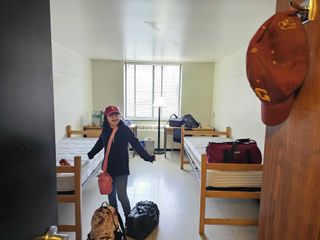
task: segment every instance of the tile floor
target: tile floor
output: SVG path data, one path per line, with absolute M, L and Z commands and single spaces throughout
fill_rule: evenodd
M 128 193 L 132 207 L 134 207 L 135 203 L 142 200 L 149 200 L 154 201 L 158 205 L 160 212 L 160 221 L 158 227 L 148 236 L 147 240 L 197 240 L 201 239 L 212 240 L 253 240 L 257 239 L 257 227 L 248 227 L 213 225 L 207 225 L 205 228 L 205 236 L 198 236 L 199 210 L 199 182 L 189 166 L 184 170 L 180 170 L 179 165 L 179 155 L 177 151 L 172 153 L 168 153 L 166 158 L 162 155 L 157 155 L 157 161 L 152 164 L 144 161 L 137 156 L 130 159 L 130 173 L 128 187 Z M 257 201 L 245 199 L 207 199 L 207 216 L 224 216 L 247 217 L 257 218 L 259 207 Z M 86 235 L 90 230 L 90 225 L 91 217 L 95 209 L 98 208 L 103 201 L 107 200 L 107 196 L 100 196 L 97 184 L 94 180 L 89 183 L 87 187 L 83 192 L 83 239 L 86 239 Z M 62 223 L 67 223 L 73 220 L 73 208 L 71 204 L 59 204 L 59 221 Z M 69 239 L 74 240 L 74 234 L 70 233 Z M 122 215 L 122 208 L 118 209 Z

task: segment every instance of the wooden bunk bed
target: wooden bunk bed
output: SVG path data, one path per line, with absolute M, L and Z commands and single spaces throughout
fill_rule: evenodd
M 216 138 L 218 142 L 227 141 L 232 141 L 231 136 L 231 130 L 228 126 L 227 130 L 222 132 L 211 130 L 193 129 L 191 130 L 181 129 L 181 140 L 180 163 L 180 168 L 183 169 L 185 164 L 190 164 L 197 173 L 200 180 L 200 197 L 199 230 L 199 234 L 204 234 L 204 229 L 205 225 L 214 225 L 218 224 L 223 225 L 258 225 L 258 219 L 219 218 L 209 218 L 205 216 L 206 206 L 206 198 L 231 198 L 254 199 L 260 199 L 260 193 L 262 172 L 263 164 L 242 164 L 220 163 L 208 163 L 206 154 L 205 153 L 205 148 L 209 141 L 215 141 Z M 213 173 L 222 174 L 223 178 L 228 178 L 229 173 L 231 177 L 235 172 L 235 177 L 239 172 L 242 176 L 241 182 L 247 175 L 253 174 L 254 183 L 247 183 L 249 186 L 237 186 L 233 187 L 226 185 L 228 187 L 213 184 L 214 182 L 208 182 L 208 176 Z M 192 148 L 186 146 L 187 137 L 206 137 L 207 143 L 202 142 L 201 148 L 197 147 L 198 151 L 192 152 Z M 195 160 L 195 154 L 198 154 L 198 158 L 202 160 Z M 185 159 L 185 152 L 188 157 L 188 160 Z
M 58 203 L 74 203 L 74 211 L 75 213 L 74 224 L 66 225 L 59 225 L 58 228 L 60 232 L 75 232 L 76 240 L 82 240 L 82 223 L 81 219 L 82 215 L 82 192 L 86 184 L 94 177 L 96 172 L 100 169 L 101 163 L 96 166 L 92 170 L 90 175 L 86 179 L 82 179 L 82 160 L 83 156 L 79 155 L 80 156 L 74 155 L 74 163 L 69 166 L 56 166 L 57 175 L 62 174 L 71 174 L 73 178 L 73 191 L 58 191 L 57 198 Z M 81 137 L 96 138 L 100 135 L 96 131 L 84 130 L 71 130 L 71 126 L 68 125 L 66 128 L 66 137 L 71 139 L 72 135 L 80 135 L 80 138 L 76 138 L 81 140 Z M 69 157 L 74 152 L 67 154 Z M 91 150 L 89 149 L 84 149 L 84 151 Z M 59 160 L 57 158 L 57 163 Z M 96 139 L 92 139 L 93 141 Z

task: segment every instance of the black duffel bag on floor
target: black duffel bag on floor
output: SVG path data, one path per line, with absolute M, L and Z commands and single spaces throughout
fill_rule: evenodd
M 139 201 L 131 211 L 126 220 L 127 232 L 127 236 L 128 236 L 137 240 L 142 240 L 146 238 L 153 230 L 158 224 L 159 222 L 159 210 L 157 206 L 154 202 L 150 201 Z

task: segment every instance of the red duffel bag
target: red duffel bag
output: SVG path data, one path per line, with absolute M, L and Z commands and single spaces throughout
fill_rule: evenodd
M 248 163 L 261 164 L 262 158 L 261 152 L 257 145 L 256 141 L 252 139 L 238 139 L 233 142 L 222 142 L 224 143 L 209 142 L 206 148 L 207 157 L 207 161 L 210 163 Z

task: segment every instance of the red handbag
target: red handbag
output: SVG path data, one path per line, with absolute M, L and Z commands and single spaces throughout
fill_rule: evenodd
M 98 175 L 98 182 L 100 194 L 104 195 L 105 194 L 110 194 L 112 191 L 112 183 L 113 181 L 111 176 L 106 172 L 103 172 Z
M 261 164 L 262 158 L 261 152 L 257 145 L 256 141 L 252 139 L 238 139 L 233 142 L 222 142 L 224 143 L 209 142 L 206 148 L 207 160 L 210 163 L 248 163 Z
M 112 191 L 112 182 L 113 182 L 112 178 L 107 172 L 107 168 L 108 158 L 110 151 L 112 142 L 114 138 L 115 134 L 118 129 L 118 127 L 114 127 L 116 128 L 113 128 L 110 138 L 109 138 L 106 151 L 104 161 L 102 170 L 104 171 L 98 175 L 98 183 L 100 194 L 105 195 L 110 194 Z

